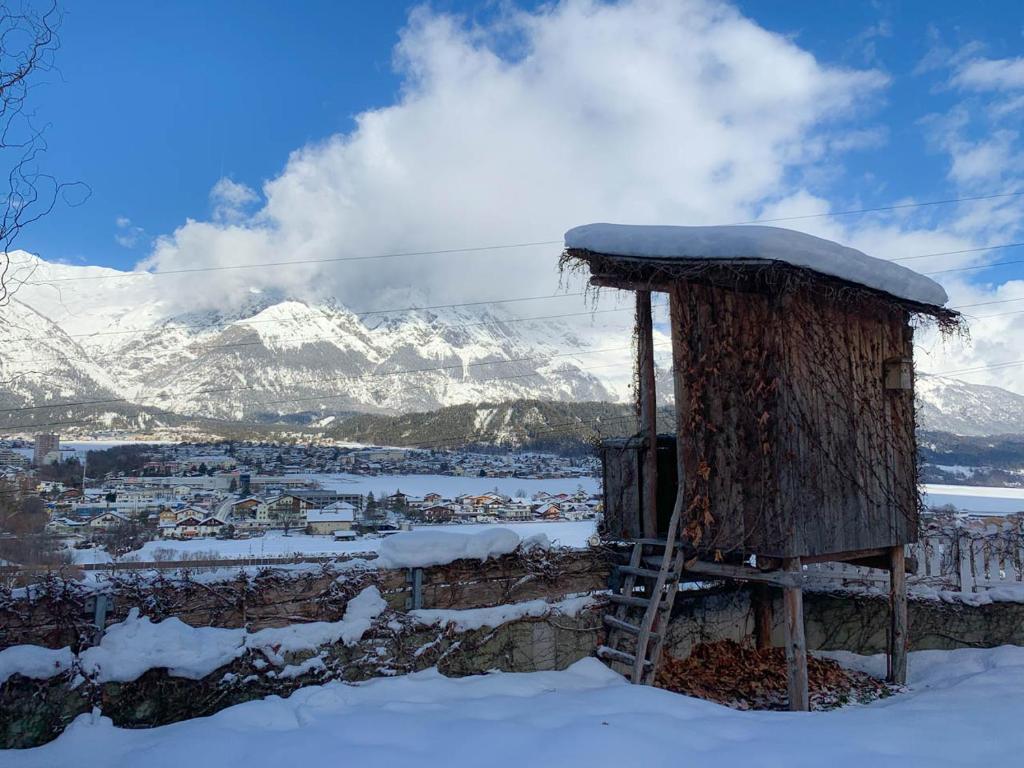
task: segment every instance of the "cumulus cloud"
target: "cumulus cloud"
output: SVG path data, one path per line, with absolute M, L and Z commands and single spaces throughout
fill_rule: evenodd
M 249 186 L 226 177 L 221 177 L 212 188 L 209 195 L 212 207 L 212 215 L 214 220 L 220 222 L 237 222 L 245 218 L 247 208 L 259 200 L 259 195 Z
M 633 0 L 612 4 L 570 0 L 532 12 L 512 10 L 486 28 L 422 8 L 412 13 L 394 55 L 404 83 L 397 104 L 357 115 L 355 130 L 295 150 L 279 175 L 263 184 L 264 205 L 248 215 L 234 215 L 256 195 L 225 179 L 218 183 L 211 221 L 189 221 L 161 240 L 143 266 L 167 269 L 284 260 L 312 260 L 557 239 L 570 226 L 591 221 L 714 223 L 752 218 L 764 201 L 785 196 L 792 173 L 820 161 L 840 143 L 864 141 L 859 107 L 886 82 L 881 72 L 827 67 L 786 38 L 761 28 L 728 5 L 700 0 Z M 554 291 L 559 281 L 555 269 L 559 247 L 550 245 L 508 250 L 224 272 L 199 291 L 192 280 L 180 287 L 190 300 L 222 301 L 251 287 L 280 289 L 295 295 L 330 295 L 351 306 L 386 305 L 412 294 L 436 301 Z
M 115 218 L 115 224 L 116 228 L 114 239 L 117 244 L 125 248 L 133 248 L 141 242 L 145 234 L 145 230 L 141 227 L 137 226 L 132 223 L 131 219 L 122 215 Z
M 558 289 L 558 244 L 369 260 L 376 255 L 555 240 L 570 226 L 593 221 L 711 224 L 827 212 L 832 204 L 807 190 L 814 181 L 842 179 L 842 153 L 885 141 L 885 130 L 871 123 L 871 108 L 888 82 L 880 71 L 824 65 L 788 37 L 762 29 L 729 5 L 711 0 L 566 0 L 531 11 L 509 9 L 487 26 L 424 8 L 412 12 L 394 53 L 403 88 L 395 104 L 357 114 L 354 129 L 294 150 L 279 174 L 255 189 L 225 177 L 212 189 L 209 221 L 188 221 L 156 242 L 142 268 L 239 267 L 253 263 L 291 261 L 294 265 L 220 270 L 204 280 L 164 278 L 165 298 L 188 307 L 219 306 L 263 290 L 314 300 L 332 298 L 356 310 L 552 293 Z M 1015 232 L 1020 210 L 1003 201 L 962 206 L 940 223 L 927 212 L 902 212 L 859 219 L 810 219 L 793 225 L 887 258 L 988 245 Z M 1008 126 L 985 140 L 948 115 L 931 118 L 935 149 L 950 155 L 950 179 L 959 188 L 978 188 L 1004 167 L 1019 139 Z M 1010 326 L 989 321 L 968 351 L 928 347 L 933 371 L 1003 355 L 997 336 Z M 1008 290 L 946 281 L 955 302 Z M 979 55 L 973 46 L 943 60 L 960 68 Z M 925 271 L 954 264 L 947 256 L 914 263 Z M 983 254 L 959 259 L 958 266 L 986 259 Z

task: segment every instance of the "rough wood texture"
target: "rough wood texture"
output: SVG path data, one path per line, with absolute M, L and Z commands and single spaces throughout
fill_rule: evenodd
M 633 539 L 642 536 L 641 440 L 635 438 L 606 440 L 601 447 L 603 490 L 605 510 L 601 527 L 601 535 L 611 539 Z
M 898 685 L 905 685 L 907 678 L 907 659 L 909 632 L 906 572 L 904 547 L 900 545 L 891 549 L 890 578 L 890 624 L 888 662 L 888 681 Z
M 653 335 L 653 322 L 651 306 L 651 295 L 649 291 L 637 291 L 636 322 L 638 357 L 638 399 L 641 434 L 646 444 L 646 450 L 643 455 L 643 475 L 644 487 L 642 515 L 644 536 L 653 537 L 657 535 L 658 523 L 658 485 L 657 458 L 658 446 Z
M 774 293 L 769 287 L 752 285 L 745 291 L 690 281 L 672 285 L 673 362 L 683 379 L 676 410 L 683 426 L 676 444 L 686 466 L 684 532 L 687 539 L 706 554 L 810 557 L 862 550 L 884 550 L 916 540 L 918 510 L 916 450 L 912 391 L 884 388 L 884 361 L 909 354 L 912 340 L 908 309 L 878 302 L 866 309 L 854 303 L 825 302 L 808 290 Z M 606 512 L 613 530 L 620 514 L 618 504 L 633 504 L 638 515 L 643 490 L 627 486 L 642 473 L 638 456 L 623 457 L 623 466 L 614 467 L 614 456 L 606 452 Z
M 809 711 L 809 702 L 807 662 L 807 651 L 803 613 L 803 596 L 801 587 L 787 587 L 783 591 L 784 630 L 788 677 L 789 707 L 790 711 Z M 799 558 L 788 558 L 784 564 L 784 570 L 799 574 L 801 567 Z
M 771 593 L 766 585 L 755 585 L 752 594 L 752 598 L 755 624 L 754 629 L 755 640 L 757 649 L 764 650 L 772 647 L 773 614 Z

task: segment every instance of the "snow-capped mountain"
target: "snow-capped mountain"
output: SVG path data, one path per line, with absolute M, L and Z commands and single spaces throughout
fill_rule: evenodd
M 120 401 L 108 405 L 125 419 L 171 415 L 249 421 L 300 415 L 322 419 L 348 412 L 398 414 L 469 403 L 533 399 L 561 402 L 624 401 L 630 394 L 630 308 L 569 320 L 542 317 L 568 309 L 564 300 L 554 312 L 550 301 L 524 312 L 538 319 L 523 321 L 504 306 L 475 306 L 357 314 L 335 303 L 307 301 L 255 291 L 216 310 L 184 311 L 169 302 L 159 281 L 152 274 L 49 263 L 20 251 L 12 254 L 14 281 L 22 282 L 10 304 L 0 308 L 0 409 L 84 401 Z M 969 435 L 1024 433 L 1024 397 L 998 388 L 937 377 L 920 377 L 918 388 L 920 427 Z M 659 401 L 666 402 L 672 390 L 662 334 L 659 330 Z M 33 423 L 74 416 L 75 407 L 31 411 Z
M 955 379 L 937 376 L 919 375 L 916 382 L 917 410 L 918 426 L 923 429 L 948 432 L 968 436 L 1024 434 L 1024 396 L 997 387 L 970 383 Z
M 344 307 L 254 292 L 230 310 L 181 313 L 163 301 L 151 275 L 132 276 L 111 270 L 49 263 L 18 253 L 22 275 L 32 275 L 9 307 L 0 309 L 0 371 L 5 379 L 20 375 L 23 384 L 7 392 L 8 405 L 37 405 L 52 401 L 122 398 L 133 404 L 187 415 L 239 420 L 272 417 L 298 413 L 325 414 L 356 411 L 399 413 L 475 401 L 537 397 L 558 401 L 618 399 L 615 391 L 585 369 L 594 361 L 587 356 L 602 334 L 586 339 L 563 324 L 548 320 L 522 321 L 502 307 L 480 306 L 356 315 Z

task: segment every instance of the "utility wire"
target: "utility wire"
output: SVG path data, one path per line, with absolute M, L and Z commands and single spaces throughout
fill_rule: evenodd
M 529 247 L 561 245 L 564 240 L 558 239 L 457 248 L 397 252 L 357 256 L 328 257 L 316 259 L 284 260 L 254 263 L 185 268 L 168 270 L 132 272 L 110 275 L 73 276 L 39 281 L 23 281 L 20 285 L 43 285 L 90 280 L 122 279 L 148 276 L 193 274 L 207 272 L 233 271 L 242 269 L 330 263 L 352 262 L 418 256 L 449 255 L 465 253 L 495 251 Z M 963 197 L 821 213 L 795 216 L 757 219 L 735 223 L 731 226 L 804 220 L 899 210 L 931 206 L 1024 196 L 1024 190 L 1012 192 Z M 1002 246 L 988 246 L 980 251 L 998 247 L 1011 247 L 1013 243 Z M 927 255 L 951 255 L 957 252 Z

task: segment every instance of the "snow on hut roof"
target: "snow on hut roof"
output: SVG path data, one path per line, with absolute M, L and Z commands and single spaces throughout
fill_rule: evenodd
M 565 235 L 565 247 L 602 254 L 640 259 L 665 260 L 758 260 L 782 262 L 871 288 L 916 303 L 941 306 L 949 299 L 945 290 L 933 280 L 898 264 L 869 256 L 855 249 L 801 232 L 777 227 L 748 225 L 706 226 L 628 225 L 596 223 L 570 229 Z

